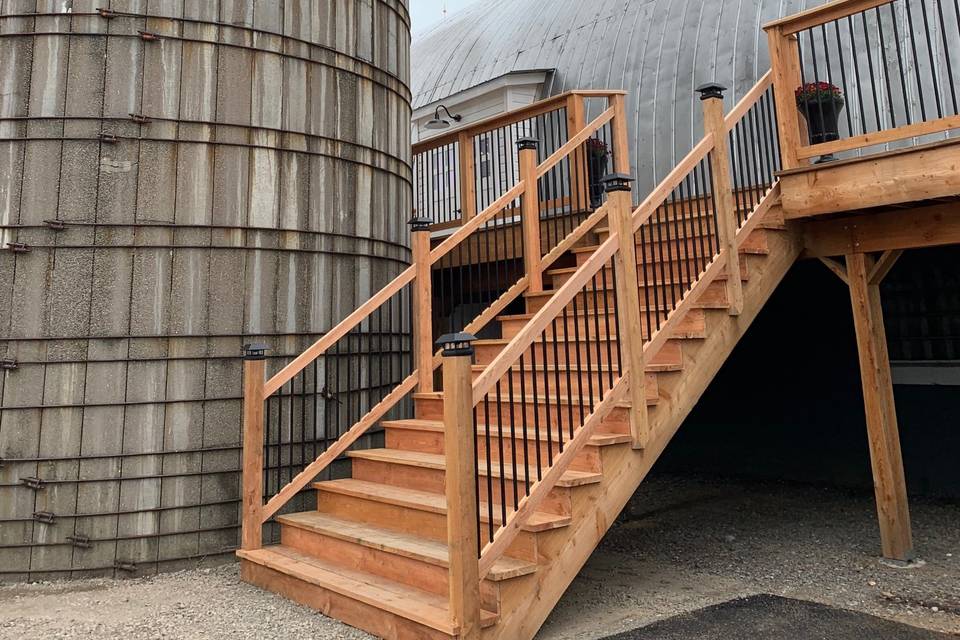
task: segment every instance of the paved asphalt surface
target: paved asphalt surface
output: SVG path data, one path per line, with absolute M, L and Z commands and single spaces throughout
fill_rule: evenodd
M 951 640 L 960 636 L 937 633 L 863 614 L 809 602 L 768 595 L 760 595 L 742 599 L 734 600 L 681 615 L 631 631 L 611 636 L 607 640 L 814 640 Z

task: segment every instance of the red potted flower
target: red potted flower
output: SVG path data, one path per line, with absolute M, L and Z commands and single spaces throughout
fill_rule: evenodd
M 795 94 L 797 105 L 807 122 L 811 144 L 816 144 L 839 140 L 839 117 L 844 107 L 843 93 L 839 87 L 826 82 L 815 81 L 801 86 L 796 89 Z M 836 159 L 831 153 L 821 157 L 817 162 L 821 163 Z

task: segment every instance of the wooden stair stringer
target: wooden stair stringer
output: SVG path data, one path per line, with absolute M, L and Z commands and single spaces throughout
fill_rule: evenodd
M 730 316 L 721 312 L 712 315 L 707 337 L 683 355 L 691 361 L 662 396 L 661 403 L 650 412 L 651 438 L 645 450 L 635 451 L 628 447 L 610 447 L 603 450 L 603 475 L 600 483 L 582 487 L 573 494 L 570 527 L 542 534 L 538 542 L 541 562 L 537 572 L 531 579 L 536 584 L 520 583 L 507 585 L 502 595 L 499 623 L 483 631 L 483 640 L 513 640 L 532 639 L 547 617 L 662 453 L 742 337 L 799 256 L 802 245 L 795 230 L 789 229 L 771 240 L 771 251 L 762 268 L 744 288 L 744 310 L 739 316 Z

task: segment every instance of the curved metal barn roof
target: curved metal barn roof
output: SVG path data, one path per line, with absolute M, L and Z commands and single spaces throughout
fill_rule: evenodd
M 640 191 L 650 188 L 682 158 L 702 136 L 701 110 L 693 89 L 706 81 L 717 81 L 732 89 L 726 96 L 728 110 L 770 68 L 765 34 L 760 27 L 767 22 L 824 3 L 820 0 L 486 0 L 471 6 L 418 37 L 412 45 L 412 85 L 415 109 L 511 71 L 538 68 L 556 68 L 548 96 L 573 89 L 600 88 L 627 89 L 633 166 Z

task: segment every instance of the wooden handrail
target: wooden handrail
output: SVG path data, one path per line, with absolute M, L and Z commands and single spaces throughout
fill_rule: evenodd
M 809 28 L 824 24 L 877 7 L 892 3 L 895 0 L 834 0 L 823 5 L 789 16 L 768 23 L 763 26 L 764 30 L 778 29 L 785 37 Z
M 724 121 L 726 133 L 732 131 L 735 126 L 758 100 L 769 87 L 773 85 L 773 71 L 771 68 L 757 83 L 737 104 L 725 117 Z
M 511 188 L 480 213 L 466 223 L 431 251 L 430 256 L 431 264 L 435 264 L 454 248 L 475 232 L 483 225 L 500 212 L 511 202 L 521 195 L 525 187 L 524 181 L 520 181 Z
M 269 397 L 317 358 L 321 356 L 332 346 L 405 286 L 414 280 L 416 273 L 416 266 L 411 266 L 352 313 L 266 382 L 264 389 L 264 398 Z

